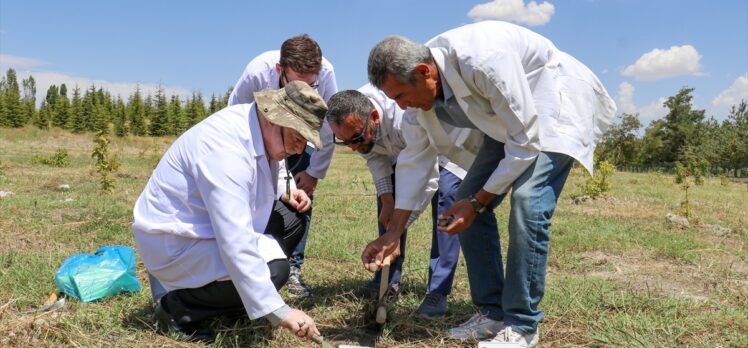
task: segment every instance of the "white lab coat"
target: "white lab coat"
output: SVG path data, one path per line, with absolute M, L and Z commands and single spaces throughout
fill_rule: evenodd
M 389 98 L 380 90 L 370 84 L 366 84 L 357 90 L 367 96 L 375 107 L 380 117 L 379 138 L 375 143 L 370 153 L 362 155 L 365 160 L 375 182 L 389 176 L 393 173 L 393 164 L 399 166 L 398 157 L 407 144 L 403 135 L 403 127 L 410 132 L 422 127 L 417 124 L 403 125 L 403 116 L 405 112 L 393 100 Z M 417 205 L 407 210 L 423 211 L 429 203 L 438 188 L 438 166 L 441 166 L 462 180 L 475 157 L 469 153 L 462 157 L 463 161 L 462 165 L 452 162 L 445 154 L 438 154 L 436 170 L 436 176 L 429 179 L 421 190 Z M 453 143 L 470 144 L 472 149 L 476 151 L 482 143 L 483 136 L 479 131 L 448 126 L 449 135 L 445 134 Z M 460 147 L 451 145 L 447 153 L 460 153 Z M 406 162 L 401 165 L 408 166 Z M 471 141 L 466 141 L 468 137 Z
M 274 50 L 262 53 L 249 62 L 235 86 L 229 98 L 229 105 L 254 102 L 253 93 L 268 88 L 279 89 L 280 75 L 276 69 L 276 65 L 280 60 L 280 50 Z M 309 175 L 323 180 L 329 167 L 334 151 L 334 135 L 325 120 L 319 134 L 323 145 L 323 149 L 318 149 L 312 154 L 309 166 L 306 171 Z M 321 69 L 318 75 L 319 86 L 316 91 L 326 101 L 338 91 L 333 65 L 323 57 Z
M 228 107 L 212 115 L 187 131 L 172 144 L 157 166 L 134 207 L 133 233 L 140 256 L 149 272 L 169 291 L 182 288 L 196 288 L 218 280 L 232 280 L 251 319 L 256 319 L 276 310 L 285 304 L 273 285 L 266 263 L 271 260 L 286 257 L 272 236 L 264 234 L 277 194 L 275 185 L 278 162 L 267 157 L 255 107 L 253 103 Z
M 616 111 L 615 104 L 595 75 L 584 65 L 569 55 L 559 50 L 547 39 L 520 26 L 498 21 L 485 21 L 453 29 L 439 35 L 427 42 L 436 64 L 451 88 L 460 107 L 475 126 L 491 138 L 504 143 L 505 156 L 483 187 L 487 191 L 498 195 L 507 192 L 511 185 L 533 162 L 540 151 L 563 153 L 573 157 L 592 173 L 594 148 L 597 141 L 611 123 Z M 426 135 L 405 132 L 408 146 L 401 154 L 399 161 L 413 164 L 397 171 L 397 202 L 403 197 L 417 197 L 420 186 L 412 183 L 428 181 L 434 153 L 453 145 L 447 138 L 440 136 L 445 126 L 437 119 L 433 110 L 427 111 L 409 109 L 406 116 L 424 127 Z

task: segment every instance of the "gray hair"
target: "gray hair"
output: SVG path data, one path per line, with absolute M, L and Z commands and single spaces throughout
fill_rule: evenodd
M 389 73 L 400 83 L 415 83 L 415 68 L 417 64 L 424 63 L 433 63 L 433 59 L 428 48 L 424 45 L 400 36 L 391 36 L 385 38 L 374 46 L 370 52 L 368 60 L 368 78 L 371 84 L 380 89 Z
M 328 102 L 328 110 L 326 117 L 329 123 L 337 125 L 342 124 L 346 117 L 352 113 L 357 117 L 363 121 L 366 117 L 370 115 L 371 111 L 374 107 L 369 98 L 362 93 L 356 90 L 344 90 L 333 95 Z

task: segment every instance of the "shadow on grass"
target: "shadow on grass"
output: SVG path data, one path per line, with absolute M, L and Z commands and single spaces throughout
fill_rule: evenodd
M 404 283 L 399 299 L 388 311 L 388 320 L 383 326 L 375 322 L 376 297 L 370 298 L 360 298 L 355 295 L 356 290 L 365 285 L 367 281 L 340 277 L 337 281 L 325 284 L 317 284 L 312 288 L 313 296 L 309 298 L 291 298 L 284 289 L 280 291 L 290 307 L 302 310 L 311 315 L 317 323 L 318 328 L 326 341 L 334 345 L 348 344 L 373 347 L 382 345 L 387 346 L 420 342 L 438 342 L 445 339 L 445 331 L 470 317 L 476 311 L 470 302 L 450 300 L 450 310 L 444 319 L 430 321 L 418 317 L 415 312 L 425 292 L 425 286 L 418 284 L 409 285 Z M 209 346 L 229 347 L 263 346 L 267 347 L 282 346 L 292 346 L 295 338 L 289 337 L 277 338 L 275 334 L 276 330 L 264 319 L 252 321 L 245 315 L 230 317 L 226 316 L 212 319 L 211 326 L 217 335 L 215 343 Z M 132 329 L 152 332 L 156 332 L 151 305 L 147 304 L 130 312 L 123 322 L 123 326 Z M 458 342 L 450 342 L 458 346 Z

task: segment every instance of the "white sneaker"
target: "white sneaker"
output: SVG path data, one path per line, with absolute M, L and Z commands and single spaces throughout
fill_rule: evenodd
M 449 338 L 460 340 L 469 340 L 467 339 L 480 340 L 490 338 L 495 336 L 504 326 L 504 322 L 491 319 L 486 316 L 486 315 L 479 312 L 473 316 L 468 320 L 457 327 L 450 329 L 447 334 Z
M 519 332 L 513 330 L 511 326 L 506 326 L 500 330 L 490 342 L 493 343 L 513 343 L 522 348 L 533 348 L 538 344 L 539 340 L 539 330 L 533 333 L 523 334 Z

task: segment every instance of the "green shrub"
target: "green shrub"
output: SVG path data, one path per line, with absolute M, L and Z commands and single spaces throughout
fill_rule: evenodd
M 589 196 L 594 199 L 601 197 L 606 197 L 610 192 L 611 186 L 610 177 L 615 173 L 616 169 L 612 163 L 604 160 L 598 163 L 595 169 L 595 176 L 590 177 L 582 186 L 582 194 Z
M 72 164 L 70 158 L 66 149 L 58 149 L 53 156 L 35 155 L 32 159 L 32 163 L 36 163 L 43 164 L 55 167 L 68 167 Z

